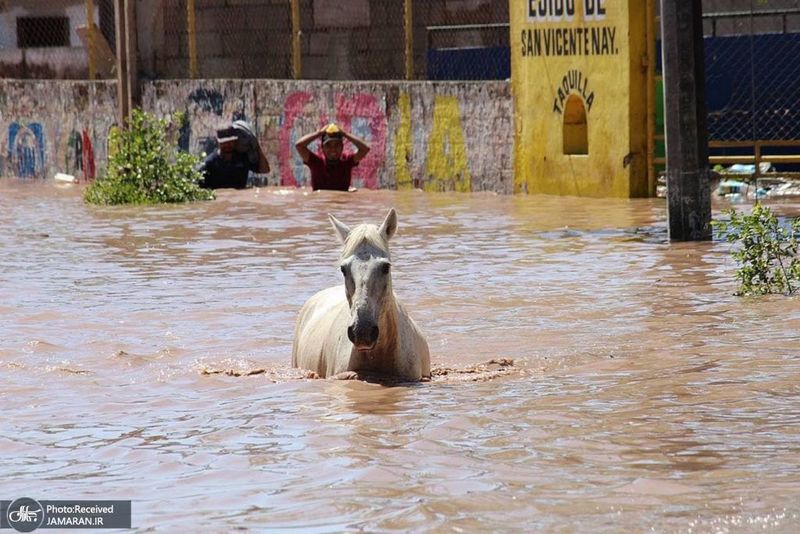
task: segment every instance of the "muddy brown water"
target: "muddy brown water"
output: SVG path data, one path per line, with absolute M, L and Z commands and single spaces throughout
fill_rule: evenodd
M 78 189 L 4 180 L 0 182 L 0 397 L 2 404 L 0 499 L 132 499 L 134 526 L 141 531 L 372 531 L 797 532 L 800 528 L 800 298 L 779 296 L 753 299 L 734 297 L 733 265 L 726 242 L 667 243 L 664 200 L 617 200 L 378 191 L 310 194 L 301 190 L 221 191 L 216 202 L 177 206 L 98 208 L 83 205 Z M 513 372 L 490 381 L 440 379 L 423 385 L 390 387 L 366 383 L 299 379 L 289 367 L 295 312 L 317 290 L 339 282 L 337 243 L 325 217 L 331 211 L 346 222 L 379 222 L 390 205 L 399 211 L 399 232 L 392 244 L 395 288 L 427 335 L 435 365 L 459 369 L 495 358 L 513 358 Z M 268 371 L 247 377 L 202 373 L 208 370 Z M 797 204 L 778 207 L 789 215 L 800 214 Z

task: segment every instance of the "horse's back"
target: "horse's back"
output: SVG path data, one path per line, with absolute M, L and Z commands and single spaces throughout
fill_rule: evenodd
M 346 301 L 343 288 L 339 286 L 334 286 L 318 292 L 308 299 L 300 310 L 296 326 L 293 347 L 292 366 L 313 371 L 324 377 L 336 365 L 328 359 L 336 357 L 326 345 L 329 341 L 329 335 L 338 322 L 346 321 L 347 317 L 343 312 L 347 310 Z M 346 329 L 346 322 L 340 329 Z
M 401 361 L 398 363 L 406 368 L 408 373 L 409 378 L 418 380 L 419 378 L 430 377 L 430 356 L 429 347 L 424 335 L 419 327 L 402 305 L 398 301 L 399 320 L 399 352 L 398 356 Z

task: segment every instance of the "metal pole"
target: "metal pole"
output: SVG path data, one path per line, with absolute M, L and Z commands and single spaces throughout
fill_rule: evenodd
M 405 74 L 406 80 L 412 80 L 414 76 L 413 37 L 413 11 L 412 0 L 405 0 L 404 9 L 405 44 Z
M 299 0 L 291 0 L 292 34 L 292 71 L 294 79 L 300 79 L 302 75 L 301 35 L 302 34 L 300 12 Z
M 129 106 L 130 111 L 136 107 L 140 107 L 140 95 L 138 79 L 138 58 L 137 29 L 136 0 L 125 0 L 126 14 L 125 20 L 126 26 L 125 38 L 127 42 L 125 47 L 127 56 L 127 75 Z
M 189 64 L 190 78 L 197 78 L 197 51 L 196 32 L 195 1 L 193 0 L 187 0 L 187 26 L 188 38 L 189 60 Z
M 656 30 L 655 0 L 647 0 L 646 7 L 646 40 L 647 68 L 646 82 L 647 116 L 647 171 L 648 195 L 652 197 L 656 196 L 655 159 L 655 123 L 656 117 L 655 76 L 656 54 L 655 47 L 656 41 L 655 28 Z
M 126 47 L 127 41 L 125 37 L 126 31 L 125 16 L 126 18 L 125 0 L 115 0 L 115 24 L 116 46 L 117 86 L 117 99 L 118 111 L 117 122 L 120 127 L 126 124 L 130 113 L 130 106 L 128 90 L 128 72 L 127 61 L 128 59 Z
M 711 240 L 711 212 L 705 101 L 704 45 L 703 41 L 701 0 L 661 1 L 661 26 L 665 99 L 665 121 L 667 153 L 667 207 L 669 223 L 669 236 L 671 240 Z
M 89 76 L 90 80 L 96 80 L 95 36 L 94 13 L 94 5 L 93 0 L 85 0 L 86 12 L 86 18 L 87 22 L 86 27 L 86 33 L 88 44 L 88 60 Z

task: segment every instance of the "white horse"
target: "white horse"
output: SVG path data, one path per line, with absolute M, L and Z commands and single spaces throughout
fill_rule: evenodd
M 316 372 L 320 377 L 351 378 L 373 375 L 416 382 L 430 376 L 430 359 L 428 345 L 420 330 L 397 299 L 392 289 L 390 256 L 388 242 L 397 230 L 397 214 L 391 208 L 380 227 L 370 224 L 363 224 L 351 229 L 333 216 L 329 215 L 333 227 L 344 246 L 340 258 L 340 266 L 344 279 L 344 286 L 335 286 L 316 293 L 301 308 L 296 325 L 293 347 L 292 366 Z

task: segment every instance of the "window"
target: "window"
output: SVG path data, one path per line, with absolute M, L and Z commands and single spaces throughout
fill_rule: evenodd
M 48 47 L 56 47 L 69 46 L 69 17 L 17 17 L 17 44 L 18 48 Z

